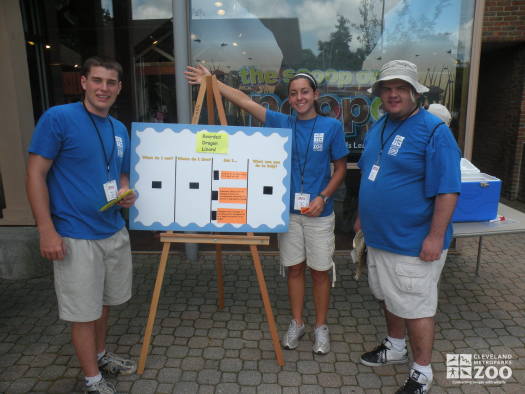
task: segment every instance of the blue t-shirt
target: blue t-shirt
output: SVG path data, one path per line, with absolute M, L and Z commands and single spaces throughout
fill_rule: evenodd
M 434 210 L 434 197 L 439 194 L 459 193 L 461 188 L 460 165 L 460 151 L 450 129 L 436 117 L 422 109 L 403 123 L 388 119 L 383 136 L 384 147 L 381 156 L 382 130 L 386 120 L 386 116 L 377 121 L 366 135 L 364 149 L 358 164 L 361 171 L 361 179 L 359 197 L 359 214 L 366 244 L 376 248 L 407 256 L 418 256 L 424 239 L 428 235 Z M 452 225 L 449 223 L 445 236 L 443 248 L 448 248 L 452 235 Z M 380 167 L 374 181 L 370 179 L 371 169 L 376 164 Z
M 109 237 L 122 228 L 125 223 L 117 205 L 104 212 L 98 211 L 107 202 L 103 186 L 109 179 L 115 179 L 119 187 L 120 174 L 129 174 L 130 151 L 129 136 L 124 125 L 113 117 L 103 118 L 93 114 L 91 116 L 98 128 L 101 139 L 97 135 L 97 130 L 81 102 L 52 107 L 46 111 L 38 121 L 28 151 L 54 161 L 47 175 L 51 214 L 56 230 L 61 236 L 79 239 L 101 239 Z M 109 175 L 106 167 L 109 160 Z
M 330 162 L 343 158 L 349 153 L 344 139 L 344 135 L 341 122 L 329 117 L 320 116 L 307 120 L 300 120 L 293 116 L 283 114 L 275 111 L 266 110 L 265 127 L 290 128 L 293 134 L 292 143 L 291 187 L 290 194 L 290 212 L 297 214 L 301 212 L 293 209 L 295 194 L 301 192 L 310 194 L 310 202 L 321 193 L 329 182 L 331 178 Z M 329 198 L 320 216 L 329 216 L 333 210 L 332 198 Z M 304 182 L 301 188 L 302 173 L 304 176 Z

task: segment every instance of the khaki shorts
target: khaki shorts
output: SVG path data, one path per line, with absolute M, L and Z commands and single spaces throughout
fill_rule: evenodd
M 109 238 L 97 240 L 87 240 L 64 237 L 66 255 L 63 260 L 57 260 L 53 261 L 55 286 L 58 302 L 59 317 L 63 320 L 75 322 L 88 322 L 97 320 L 101 317 L 103 305 L 120 305 L 131 298 L 132 271 L 131 254 L 128 230 L 124 227 Z
M 443 251 L 439 260 L 431 262 L 424 262 L 417 257 L 401 255 L 374 248 L 368 246 L 367 263 L 368 277 L 370 289 L 376 298 L 385 302 L 386 309 L 393 314 L 402 318 L 411 319 L 432 317 L 436 314 L 438 299 L 438 283 L 446 258 L 448 250 Z
M 334 234 L 335 218 L 334 212 L 331 215 L 322 217 L 311 217 L 304 215 L 294 214 L 290 214 L 288 233 L 280 233 L 278 237 L 281 264 L 286 267 L 295 265 L 306 261 L 307 266 L 318 271 L 326 271 L 333 268 L 333 255 L 335 247 L 335 238 Z

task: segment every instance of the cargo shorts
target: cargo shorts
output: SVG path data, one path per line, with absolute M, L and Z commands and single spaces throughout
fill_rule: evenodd
M 376 298 L 385 302 L 386 309 L 393 314 L 401 318 L 410 319 L 433 317 L 436 313 L 438 301 L 438 283 L 446 258 L 448 250 L 443 251 L 439 260 L 429 262 L 421 261 L 419 257 L 400 255 L 368 246 L 367 265 L 369 285 L 372 292 Z
M 103 305 L 119 305 L 131 299 L 132 273 L 132 262 L 128 230 L 124 227 L 109 238 L 97 240 L 76 239 L 64 237 L 66 252 L 64 259 L 53 261 L 54 271 L 55 290 L 57 295 L 59 316 L 62 320 L 74 322 L 88 322 L 97 320 L 101 317 Z

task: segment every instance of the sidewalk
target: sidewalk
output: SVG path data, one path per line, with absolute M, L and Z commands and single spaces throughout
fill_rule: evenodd
M 298 350 L 283 352 L 286 363 L 282 369 L 277 365 L 250 255 L 225 255 L 225 308 L 219 311 L 216 305 L 215 270 L 213 256 L 207 254 L 197 263 L 184 262 L 179 254 L 171 256 L 166 274 L 150 353 L 144 374 L 113 379 L 119 391 L 141 394 L 154 393 L 393 393 L 404 381 L 407 371 L 405 364 L 372 369 L 358 363 L 361 352 L 374 348 L 385 334 L 385 324 L 378 304 L 370 294 L 365 276 L 357 283 L 353 278 L 353 269 L 348 256 L 336 256 L 337 282 L 332 294 L 329 317 L 333 351 L 327 356 L 313 355 L 311 351 L 311 324 Z M 432 393 L 525 393 L 525 235 L 485 237 L 479 277 L 475 277 L 476 239 L 468 239 L 460 252 L 449 256 L 441 279 L 437 329 L 433 358 L 434 382 Z M 71 393 L 82 391 L 82 376 L 71 345 L 68 325 L 58 320 L 52 276 L 24 281 L 0 281 L 0 393 Z M 156 272 L 159 255 L 134 255 L 134 294 L 131 302 L 113 309 L 108 340 L 110 350 L 138 358 Z M 499 385 L 469 384 L 481 379 L 464 379 L 460 384 L 446 377 L 446 353 L 453 354 L 471 353 L 476 354 L 512 355 L 512 376 Z M 279 276 L 278 257 L 264 256 L 262 261 L 275 317 L 281 335 L 286 329 L 290 320 L 285 279 Z M 306 319 L 309 324 L 313 322 L 311 289 L 307 288 Z

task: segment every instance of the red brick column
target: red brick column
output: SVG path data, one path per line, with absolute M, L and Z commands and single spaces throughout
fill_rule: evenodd
M 525 166 L 524 160 L 525 125 L 525 0 L 486 0 L 482 34 L 482 50 L 476 121 L 473 161 L 484 171 L 501 178 L 503 182 L 502 195 L 510 199 L 519 199 L 525 201 Z

